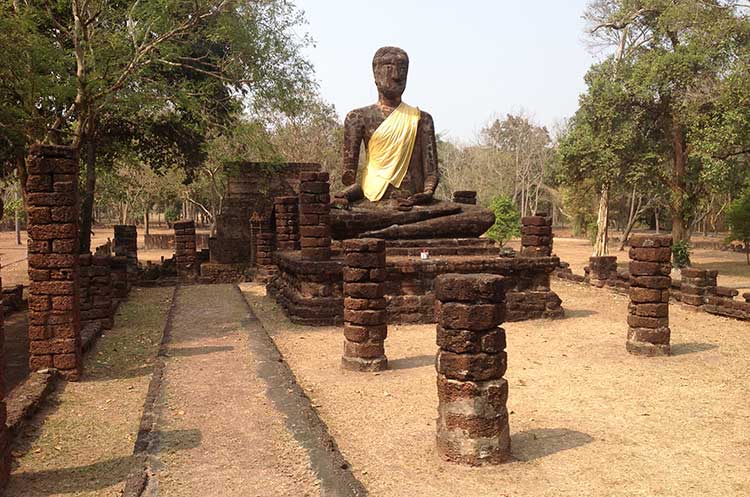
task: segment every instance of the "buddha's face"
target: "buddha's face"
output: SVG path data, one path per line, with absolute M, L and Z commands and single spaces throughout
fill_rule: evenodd
M 408 72 L 408 59 L 405 53 L 391 52 L 383 55 L 376 60 L 374 64 L 374 74 L 375 82 L 380 94 L 388 98 L 399 98 L 405 90 Z

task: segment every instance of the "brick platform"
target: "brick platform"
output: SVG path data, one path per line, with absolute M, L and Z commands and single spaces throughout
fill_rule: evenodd
M 69 147 L 43 145 L 32 145 L 27 162 L 28 243 L 29 291 L 29 324 L 30 352 L 29 365 L 31 372 L 54 367 L 67 379 L 76 381 L 82 373 L 80 327 L 80 309 L 78 240 L 79 218 L 78 173 L 79 166 L 77 153 Z
M 669 304 L 671 280 L 671 252 L 672 238 L 668 236 L 654 236 L 643 235 L 630 237 L 630 294 L 629 314 L 627 319 L 629 328 L 626 346 L 627 351 L 633 355 L 656 356 L 670 354 Z
M 483 274 L 444 274 L 435 279 L 435 292 L 438 302 L 437 344 L 439 348 L 436 361 L 438 394 L 437 445 L 440 455 L 449 461 L 473 465 L 496 464 L 511 460 L 509 418 L 507 407 L 508 383 L 503 377 L 507 368 L 506 339 L 504 330 L 499 327 L 505 314 L 503 280 L 502 276 Z
M 386 301 L 384 297 L 384 282 L 386 278 L 385 264 L 386 258 L 384 240 L 374 239 L 354 239 L 344 241 L 343 289 L 344 293 L 344 352 L 342 358 L 342 367 L 349 370 L 360 371 L 380 371 L 387 368 L 387 359 L 385 355 L 384 342 L 387 335 L 387 320 Z

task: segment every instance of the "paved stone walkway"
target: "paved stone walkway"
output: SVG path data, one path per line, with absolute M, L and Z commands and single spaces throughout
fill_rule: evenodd
M 204 496 L 305 496 L 320 495 L 320 484 L 312 470 L 308 453 L 285 427 L 285 418 L 267 395 L 267 383 L 257 373 L 263 360 L 250 344 L 251 333 L 264 332 L 234 285 L 207 286 L 188 286 L 178 289 L 161 390 L 156 406 L 158 420 L 155 433 L 157 437 L 156 473 L 150 482 L 151 491 L 169 497 Z

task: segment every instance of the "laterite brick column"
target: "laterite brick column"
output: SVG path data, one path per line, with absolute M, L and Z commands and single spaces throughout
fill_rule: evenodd
M 137 267 L 137 229 L 135 225 L 114 225 L 114 251 L 116 256 L 124 256 L 128 258 L 128 264 L 134 267 Z
M 299 210 L 300 242 L 303 258 L 310 260 L 329 260 L 331 255 L 330 204 L 330 193 L 329 174 L 325 172 L 303 172 L 300 176 Z
M 280 251 L 294 251 L 300 249 L 298 224 L 298 204 L 299 200 L 297 196 L 283 196 L 274 198 L 274 205 L 276 225 L 276 248 Z
M 552 231 L 551 218 L 544 215 L 536 215 L 522 218 L 522 222 L 521 255 L 529 257 L 548 257 L 552 255 L 553 236 Z
M 88 322 L 88 318 L 93 305 L 93 299 L 90 291 L 91 281 L 90 275 L 92 263 L 92 255 L 88 253 L 79 255 L 79 285 L 80 297 L 79 302 L 81 329 L 83 330 Z
M 259 229 L 256 236 L 256 264 L 259 266 L 273 266 L 273 254 L 275 246 L 274 241 L 275 236 L 274 233 L 272 220 L 269 218 L 263 218 L 258 223 Z
M 486 274 L 444 274 L 435 279 L 435 293 L 438 303 L 437 344 L 439 348 L 436 361 L 438 394 L 437 447 L 442 457 L 450 461 L 473 465 L 501 463 L 510 460 L 510 435 L 507 405 L 508 383 L 503 377 L 507 368 L 506 340 L 505 331 L 498 326 L 503 322 L 505 310 L 505 294 L 502 276 Z
M 714 270 L 707 270 L 691 268 L 683 268 L 681 271 L 681 280 L 680 291 L 682 295 L 680 300 L 685 304 L 695 306 L 701 306 L 705 304 L 707 297 L 716 293 L 718 271 Z
M 476 205 L 477 201 L 477 195 L 476 191 L 456 191 L 453 195 L 453 201 L 457 203 Z
M 670 355 L 669 305 L 671 278 L 671 252 L 672 238 L 668 236 L 655 236 L 644 235 L 631 237 L 630 262 L 629 266 L 630 278 L 630 300 L 628 320 L 629 328 L 626 349 L 630 354 L 647 356 Z
M 605 286 L 609 280 L 617 278 L 617 256 L 593 256 L 589 258 L 588 274 L 589 278 L 589 284 L 596 287 L 601 288 Z
M 79 229 L 78 156 L 74 150 L 67 147 L 43 145 L 33 145 L 27 160 L 28 246 L 28 262 L 30 283 L 29 294 L 29 366 L 31 371 L 55 367 L 66 379 L 75 380 L 79 378 L 82 371 L 80 327 L 78 233 Z
M 82 313 L 82 322 L 98 321 L 103 329 L 107 330 L 113 328 L 113 308 L 112 293 L 113 295 L 110 261 L 110 256 L 98 255 L 93 255 L 91 261 L 91 265 L 89 269 L 90 284 L 89 291 L 91 298 L 91 310 L 86 314 Z
M 5 366 L 4 343 L 3 310 L 0 305 L 0 495 L 2 495 L 3 491 L 6 486 L 9 479 L 11 463 L 11 441 L 9 432 L 6 425 L 7 417 L 7 413 L 5 399 L 5 380 L 4 376 Z M 3 283 L 0 279 L 0 289 Z M 0 217 L 2 214 L 2 209 L 0 209 Z
M 115 309 L 119 303 L 127 299 L 130 289 L 130 282 L 128 278 L 128 259 L 124 256 L 111 256 L 109 259 L 110 263 L 112 288 L 113 306 Z
M 387 320 L 386 301 L 384 297 L 384 283 L 387 275 L 385 267 L 386 257 L 384 240 L 376 239 L 352 239 L 345 241 L 343 245 L 345 254 L 343 273 L 344 283 L 344 351 L 342 359 L 342 367 L 349 370 L 360 371 L 380 371 L 387 368 L 387 360 L 384 349 L 384 341 L 387 335 Z
M 173 227 L 175 235 L 175 256 L 178 276 L 182 280 L 192 280 L 198 275 L 198 261 L 196 245 L 195 224 L 194 220 L 186 220 L 173 223 Z

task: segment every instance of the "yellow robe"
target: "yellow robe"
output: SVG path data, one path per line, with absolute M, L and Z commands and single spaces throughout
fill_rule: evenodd
M 366 198 L 373 202 L 378 201 L 383 197 L 390 183 L 397 189 L 406 175 L 414 147 L 420 115 L 419 109 L 408 105 L 402 102 L 381 124 L 373 134 L 369 141 L 367 156 L 367 165 L 363 172 L 362 179 L 362 189 Z

